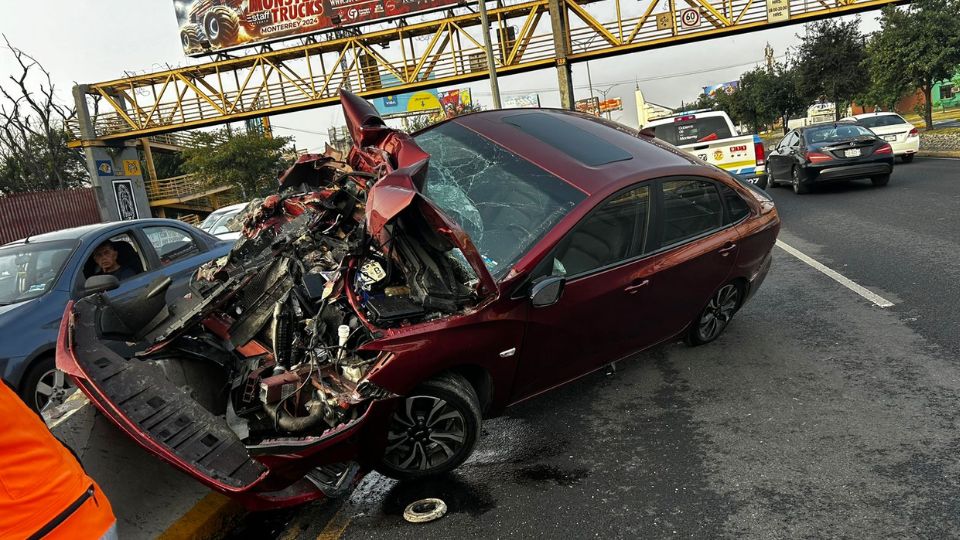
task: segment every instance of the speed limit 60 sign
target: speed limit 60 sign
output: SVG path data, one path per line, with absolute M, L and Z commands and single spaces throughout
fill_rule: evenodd
M 696 28 L 700 26 L 701 22 L 701 17 L 699 12 L 697 9 L 688 8 L 681 10 L 680 15 L 681 28 Z

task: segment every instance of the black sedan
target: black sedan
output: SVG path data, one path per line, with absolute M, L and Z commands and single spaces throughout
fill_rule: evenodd
M 791 130 L 768 155 L 769 186 L 774 187 L 781 183 L 790 183 L 797 194 L 807 193 L 816 184 L 865 178 L 870 178 L 874 186 L 884 186 L 888 184 L 894 160 L 892 147 L 867 128 L 853 124 L 843 122 L 809 126 Z

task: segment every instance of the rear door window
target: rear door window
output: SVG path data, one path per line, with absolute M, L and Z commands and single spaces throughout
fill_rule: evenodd
M 715 184 L 706 180 L 684 179 L 682 180 L 666 180 L 661 183 L 662 200 L 661 223 L 662 228 L 660 243 L 661 247 L 677 244 L 723 226 L 723 207 L 719 193 Z
M 720 186 L 721 193 L 727 212 L 724 220 L 724 224 L 736 223 L 745 217 L 750 213 L 749 207 L 740 195 L 733 189 L 727 186 Z
M 676 121 L 672 123 L 659 125 L 654 127 L 655 137 L 674 145 L 684 145 L 723 139 L 733 137 L 725 119 L 721 116 L 711 116 L 709 117 L 698 117 L 688 120 Z
M 174 227 L 160 226 L 158 227 L 146 227 L 142 230 L 154 248 L 160 261 L 161 265 L 165 266 L 182 259 L 198 254 L 201 250 L 191 235 L 184 231 Z

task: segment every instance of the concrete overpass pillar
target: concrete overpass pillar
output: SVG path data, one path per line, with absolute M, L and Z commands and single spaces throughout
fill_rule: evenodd
M 87 85 L 76 85 L 73 89 L 85 159 L 102 221 L 117 221 L 121 220 L 152 217 L 137 150 L 135 146 L 127 146 L 120 142 L 113 145 L 97 144 L 97 135 L 89 111 L 86 99 L 88 89 Z M 119 95 L 113 98 L 119 100 Z

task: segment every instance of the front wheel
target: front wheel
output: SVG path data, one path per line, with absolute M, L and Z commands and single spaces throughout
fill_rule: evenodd
M 454 374 L 446 374 L 422 383 L 401 403 L 389 422 L 387 434 L 387 445 L 378 468 L 382 474 L 400 480 L 412 479 L 441 474 L 452 470 L 464 462 L 472 453 L 479 437 L 482 418 L 478 398 L 472 386 L 463 378 Z
M 873 185 L 879 187 L 888 185 L 890 178 L 890 174 L 883 175 L 870 178 Z
M 55 360 L 53 356 L 47 356 L 30 367 L 23 380 L 20 394 L 25 403 L 36 412 L 41 412 L 45 407 L 60 405 L 76 389 L 64 373 L 56 369 Z
M 913 161 L 915 154 L 904 154 L 901 158 L 902 163 L 909 163 Z
M 687 342 L 692 346 L 699 346 L 710 342 L 719 337 L 728 324 L 739 307 L 742 293 L 739 287 L 733 283 L 728 283 L 719 289 L 711 298 L 692 325 L 687 337 Z

